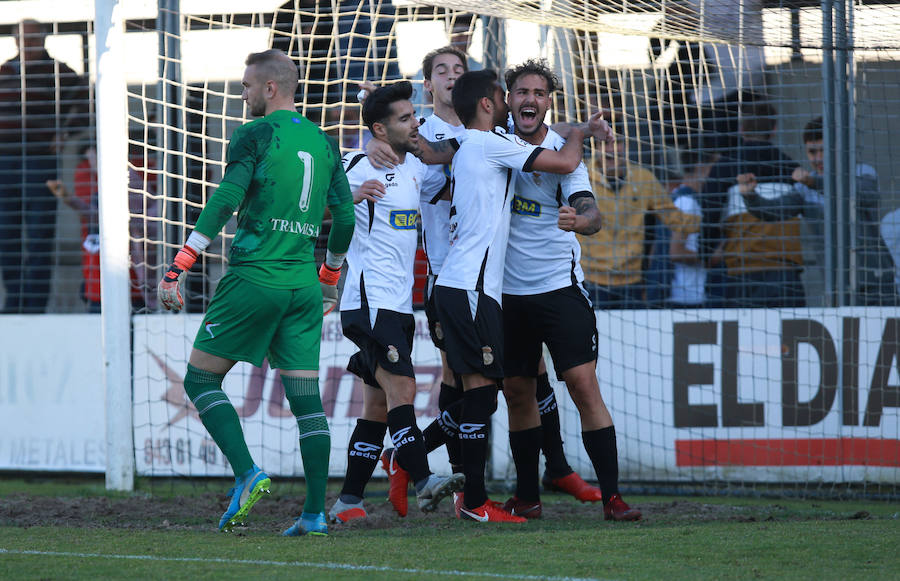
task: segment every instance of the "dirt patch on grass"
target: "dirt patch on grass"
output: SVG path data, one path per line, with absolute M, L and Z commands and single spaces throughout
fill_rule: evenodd
M 209 490 L 182 496 L 136 494 L 126 497 L 85 496 L 77 497 L 62 497 L 31 495 L 22 493 L 12 494 L 0 499 L 0 525 L 21 527 L 50 526 L 88 528 L 215 530 L 220 516 L 227 506 L 228 500 L 224 491 L 216 492 Z M 819 518 L 823 516 L 799 515 L 778 505 L 746 506 L 686 500 L 667 502 L 642 502 L 640 497 L 632 497 L 629 502 L 644 513 L 644 520 L 633 525 L 676 524 L 721 521 L 751 522 Z M 366 502 L 368 518 L 331 526 L 332 532 L 347 530 L 402 529 L 410 529 L 410 533 L 422 527 L 448 527 L 454 520 L 452 502 L 447 498 L 435 513 L 425 514 L 419 511 L 411 495 L 408 517 L 398 517 L 386 499 L 386 492 L 373 483 Z M 288 486 L 301 492 L 274 493 L 263 498 L 253 509 L 248 524 L 253 530 L 279 532 L 289 526 L 301 510 L 303 501 L 302 487 Z M 586 524 L 603 522 L 602 506 L 581 504 L 562 494 L 545 493 L 542 523 L 547 526 L 582 521 Z M 326 509 L 334 503 L 337 495 L 329 494 Z M 867 518 L 855 514 L 837 518 Z M 500 494 L 494 494 L 496 500 L 506 499 Z M 605 523 L 612 527 L 618 523 Z

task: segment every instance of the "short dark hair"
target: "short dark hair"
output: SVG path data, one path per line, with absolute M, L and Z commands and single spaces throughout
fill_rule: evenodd
M 718 151 L 711 149 L 682 149 L 679 153 L 683 173 L 688 173 L 694 170 L 698 167 L 713 163 L 718 155 Z
M 511 91 L 519 78 L 528 75 L 536 75 L 541 76 L 546 80 L 548 93 L 556 91 L 559 87 L 559 79 L 550 68 L 546 60 L 542 59 L 530 59 L 525 62 L 515 67 L 509 69 L 504 73 L 507 90 Z
M 461 62 L 465 71 L 468 71 L 468 64 L 466 55 L 460 50 L 452 45 L 448 45 L 431 51 L 423 58 L 422 64 L 424 79 L 430 81 L 432 73 L 434 60 L 439 56 L 446 54 L 450 54 L 456 56 Z
M 483 98 L 492 98 L 495 89 L 498 85 L 498 73 L 490 68 L 476 71 L 471 71 L 462 75 L 456 80 L 452 92 L 452 101 L 454 109 L 461 122 L 466 126 L 475 119 L 479 101 Z
M 802 139 L 804 144 L 814 141 L 823 141 L 823 118 L 820 116 L 809 121 L 804 128 Z
M 777 124 L 777 112 L 774 106 L 765 102 L 752 102 L 742 105 L 741 110 L 742 117 L 741 124 L 741 130 L 747 134 L 759 136 L 769 136 L 774 132 Z
M 246 66 L 257 66 L 265 81 L 272 80 L 284 92 L 293 96 L 297 89 L 299 78 L 297 67 L 285 53 L 278 49 L 270 49 L 265 51 L 249 54 L 245 62 Z
M 409 100 L 413 93 L 412 84 L 408 81 L 403 81 L 389 85 L 379 87 L 368 96 L 363 103 L 362 110 L 362 115 L 363 121 L 370 131 L 374 131 L 373 126 L 376 123 L 382 122 L 391 115 L 391 105 L 395 102 L 403 100 Z

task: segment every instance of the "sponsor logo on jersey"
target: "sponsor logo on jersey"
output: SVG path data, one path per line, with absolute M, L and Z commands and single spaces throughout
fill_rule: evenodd
M 319 226 L 317 225 L 296 221 L 274 218 L 269 218 L 272 225 L 272 231 L 279 232 L 284 232 L 312 237 L 318 237 L 319 233 Z
M 436 133 L 435 135 L 435 139 L 438 140 L 443 140 L 445 136 L 445 134 L 443 133 Z
M 210 338 L 215 338 L 214 329 L 216 327 L 220 325 L 219 323 L 208 323 L 204 326 L 206 331 L 210 336 Z
M 387 173 L 389 174 L 385 174 L 385 178 L 388 182 L 392 182 L 394 180 L 395 176 L 395 174 L 393 173 Z
M 381 444 L 375 444 L 363 442 L 356 442 L 350 451 L 348 456 L 354 456 L 366 458 L 374 461 L 378 461 L 379 454 L 382 448 Z
M 392 228 L 400 230 L 408 230 L 415 229 L 418 216 L 418 210 L 392 210 L 389 215 L 389 223 Z
M 516 195 L 512 201 L 512 211 L 517 214 L 536 217 L 541 215 L 541 204 L 536 201 L 527 199 Z

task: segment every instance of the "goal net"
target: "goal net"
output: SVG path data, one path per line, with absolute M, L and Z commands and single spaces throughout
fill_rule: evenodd
M 368 138 L 355 97 L 359 82 L 414 81 L 416 106 L 423 117 L 432 110 L 422 83 L 421 60 L 428 51 L 452 43 L 468 52 L 470 68 L 506 68 L 532 58 L 546 58 L 562 80 L 546 122 L 581 121 L 600 106 L 619 135 L 625 170 L 619 174 L 596 142 L 586 149 L 586 161 L 597 165 L 593 189 L 611 192 L 600 235 L 582 238 L 587 282 L 600 286 L 623 281 L 638 287 L 638 303 L 598 310 L 600 388 L 617 427 L 620 476 L 625 486 L 659 491 L 670 485 L 699 489 L 776 490 L 837 495 L 860 489 L 871 495 L 894 493 L 900 480 L 900 323 L 894 267 L 900 259 L 898 175 L 900 11 L 892 4 L 836 2 L 825 11 L 818 3 L 714 0 L 623 2 L 463 0 L 427 3 L 375 0 L 259 2 L 252 4 L 159 1 L 155 15 L 128 19 L 128 129 L 132 168 L 142 176 L 129 187 L 144 194 L 144 205 L 132 210 L 132 243 L 146 255 L 148 291 L 181 245 L 223 173 L 225 149 L 232 131 L 250 118 L 239 96 L 245 55 L 273 47 L 283 49 L 300 67 L 297 109 L 337 139 L 344 152 L 361 147 Z M 806 180 L 804 203 L 819 210 L 793 211 L 768 242 L 766 258 L 800 277 L 784 303 L 762 308 L 728 301 L 737 272 L 747 272 L 758 233 L 735 217 L 749 213 L 740 195 L 723 190 L 701 200 L 704 227 L 695 251 L 708 266 L 721 242 L 727 247 L 724 266 L 708 268 L 704 308 L 671 307 L 671 233 L 666 226 L 674 190 L 684 183 L 689 153 L 714 153 L 715 160 L 744 159 L 758 149 L 751 139 L 768 141 L 819 181 Z M 180 382 L 204 311 L 225 270 L 234 225 L 229 223 L 187 278 L 187 309 L 181 316 L 162 313 L 152 301 L 133 313 L 133 389 L 134 453 L 138 475 L 225 476 L 231 470 L 205 431 Z M 241 364 L 228 375 L 224 387 L 238 411 L 252 455 L 271 475 L 302 475 L 296 430 L 276 371 Z M 322 327 L 321 391 L 332 433 L 331 475 L 343 476 L 348 438 L 361 411 L 362 385 L 345 368 L 354 346 L 342 337 L 338 315 L 330 314 Z M 418 311 L 414 357 L 418 389 L 414 407 L 423 427 L 436 415 L 441 363 Z M 547 356 L 562 420 L 562 435 L 570 464 L 589 481 L 596 478 L 582 445 L 579 415 Z M 494 418 L 490 478 L 513 478 L 503 403 Z M 605 258 L 637 257 L 635 272 L 610 272 Z M 718 175 L 730 188 L 743 168 L 738 163 Z M 821 118 L 819 133 L 806 140 L 812 119 Z M 438 471 L 447 458 L 438 450 L 430 461 Z M 769 285 L 792 285 L 776 274 Z

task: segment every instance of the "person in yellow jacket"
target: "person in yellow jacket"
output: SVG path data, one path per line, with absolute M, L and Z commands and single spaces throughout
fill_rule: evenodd
M 645 223 L 646 216 L 652 213 L 671 229 L 686 235 L 700 231 L 700 216 L 683 213 L 677 209 L 664 188 L 651 171 L 628 160 L 626 140 L 621 136 L 612 144 L 603 144 L 593 159 L 588 160 L 588 169 L 594 193 L 603 221 L 603 229 L 589 237 L 579 236 L 582 248 L 581 264 L 585 274 L 585 286 L 595 307 L 604 309 L 641 308 L 645 306 L 642 266 L 644 257 Z

